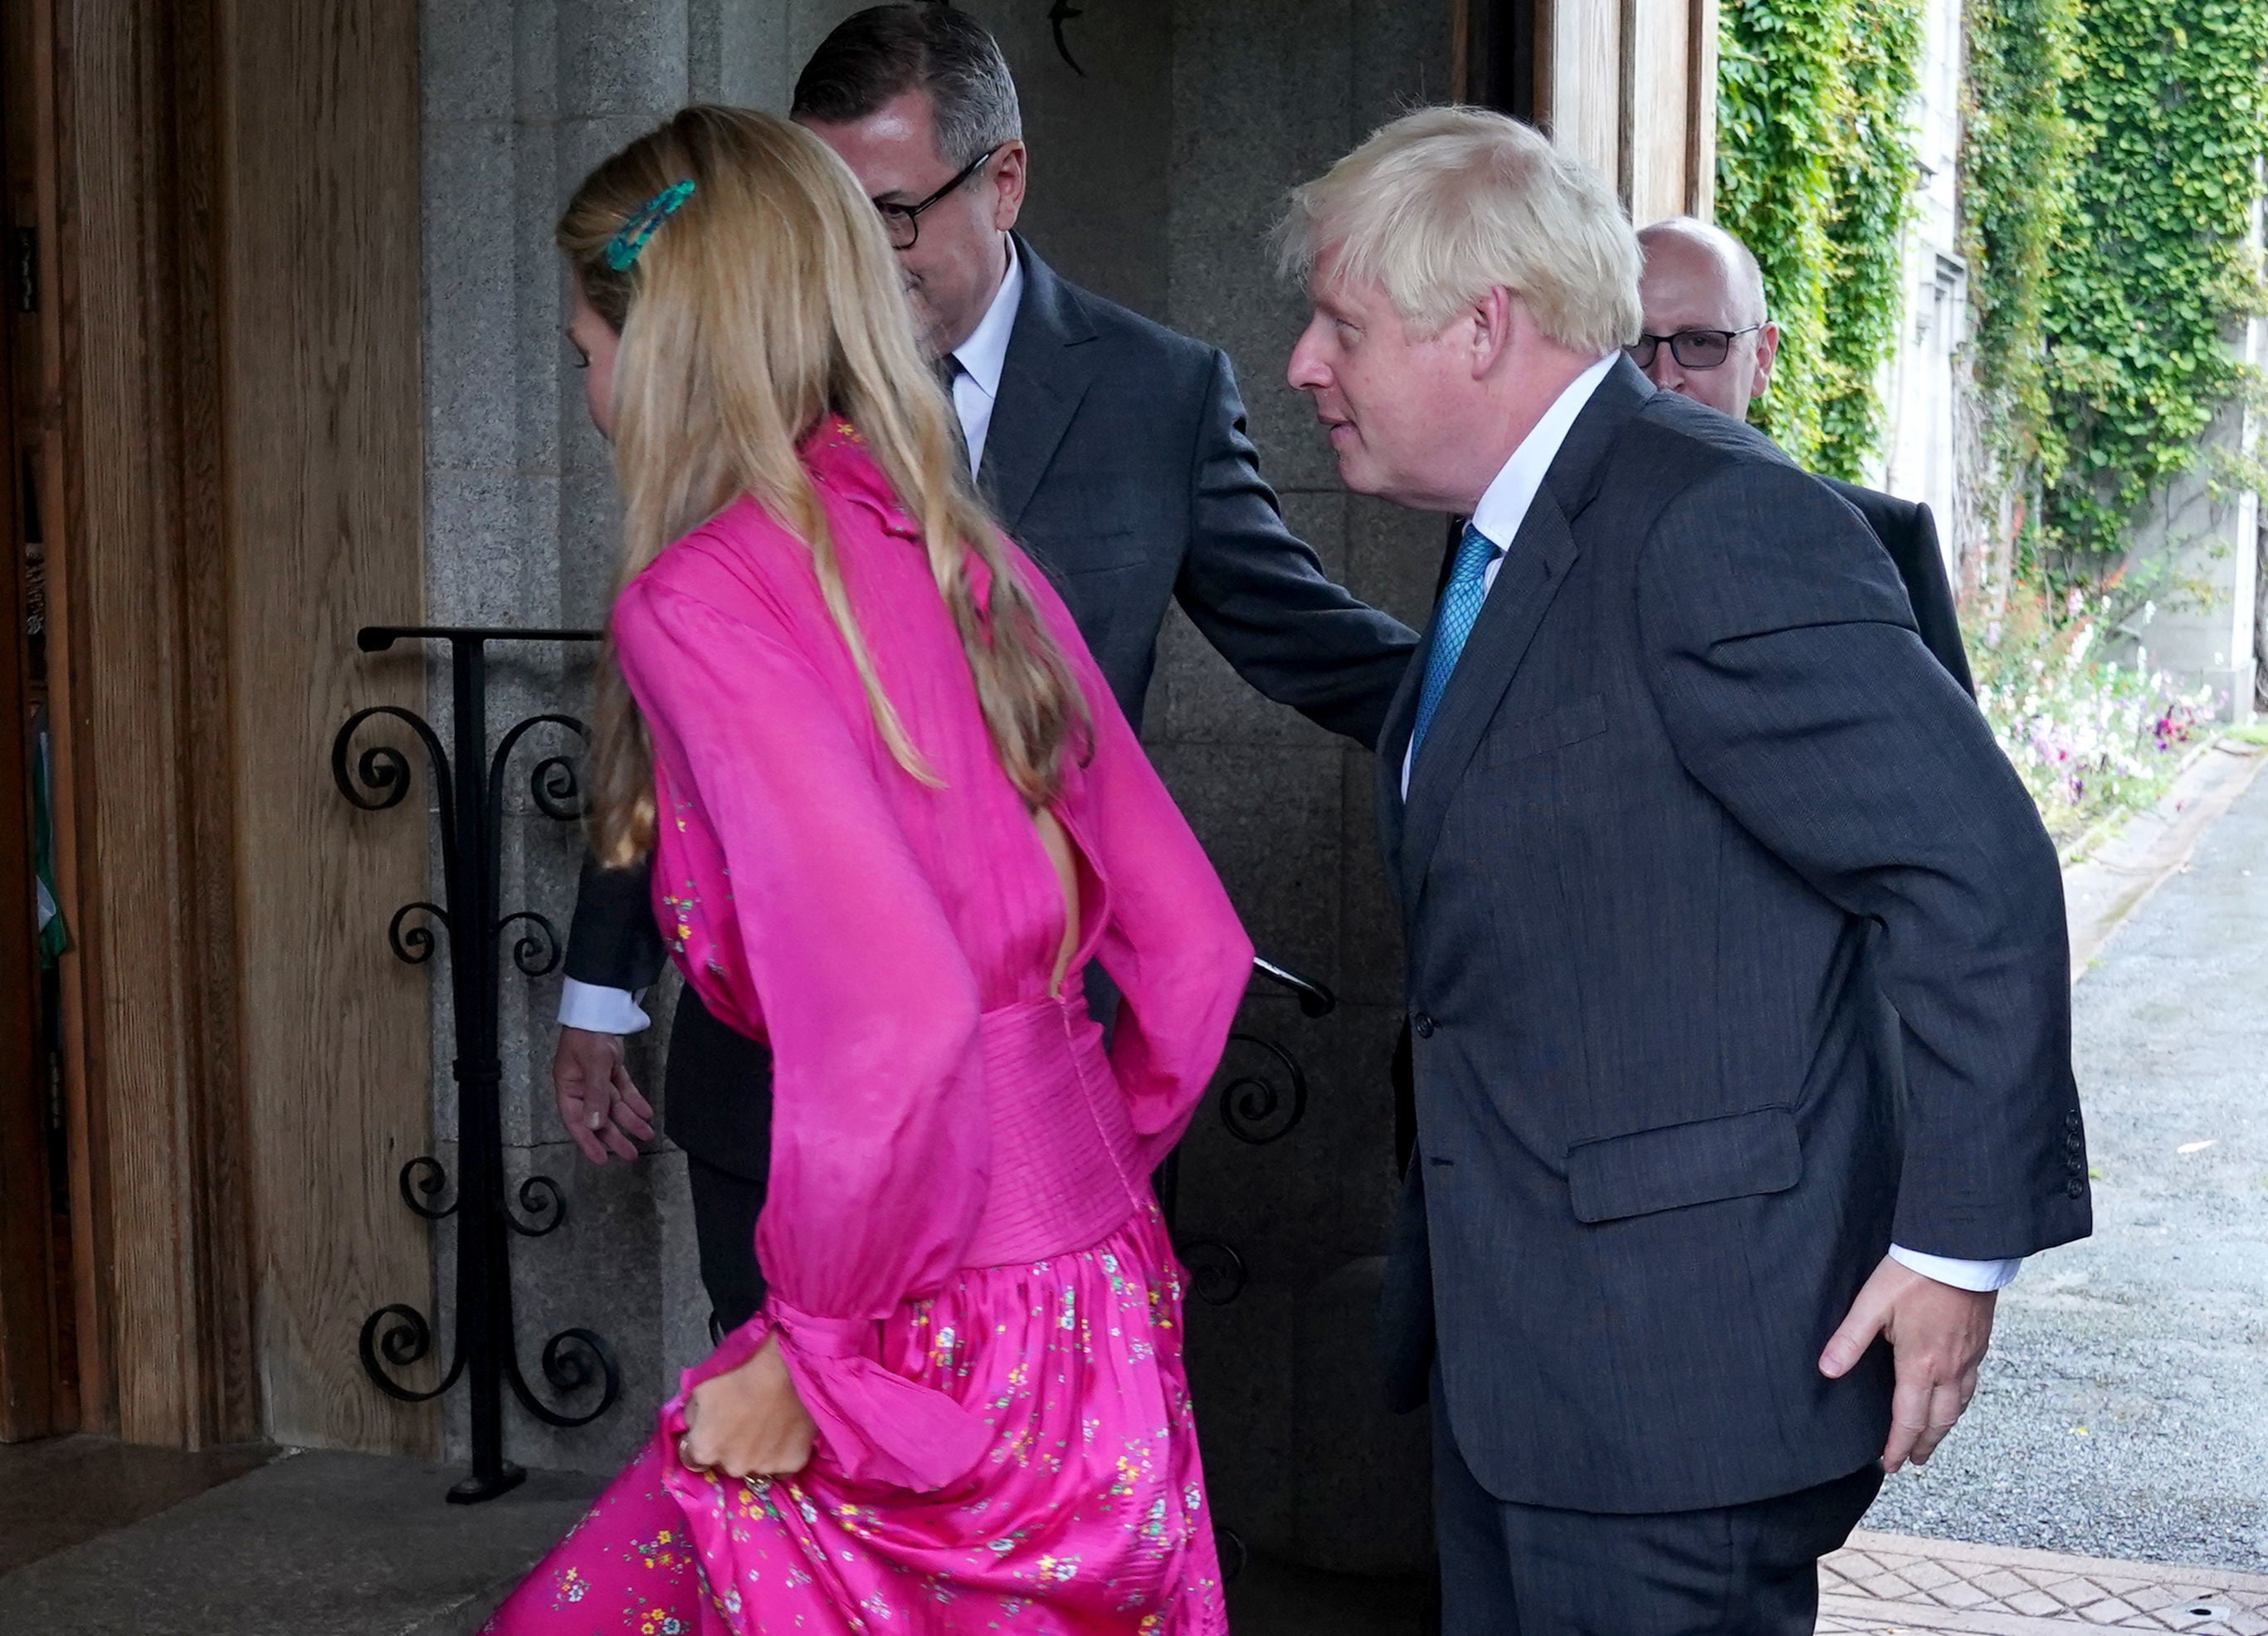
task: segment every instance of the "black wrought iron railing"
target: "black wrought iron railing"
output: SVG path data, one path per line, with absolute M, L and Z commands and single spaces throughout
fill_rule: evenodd
M 1308 1080 L 1296 1055 L 1276 1041 L 1239 1030 L 1231 1034 L 1224 1065 L 1227 1076 L 1218 1093 L 1217 1113 L 1228 1134 L 1247 1146 L 1265 1146 L 1285 1139 L 1304 1121 L 1309 1099 Z M 1249 1263 L 1232 1242 L 1213 1234 L 1185 1234 L 1179 1231 L 1181 1154 L 1177 1149 L 1160 1168 L 1155 1182 L 1176 1250 L 1189 1273 L 1190 1292 L 1208 1305 L 1227 1305 L 1241 1294 L 1249 1281 Z M 1329 988 L 1262 956 L 1255 958 L 1256 975 L 1296 995 L 1302 1015 L 1314 1020 L 1330 1014 L 1338 1002 Z
M 507 933 L 512 966 L 527 978 L 549 975 L 564 957 L 559 930 L 539 911 L 501 909 L 501 855 L 505 801 L 513 756 L 530 734 L 547 729 L 582 744 L 589 734 L 577 718 L 547 711 L 518 720 L 490 748 L 486 713 L 487 650 L 491 643 L 589 643 L 601 638 L 598 630 L 441 627 L 365 627 L 357 637 L 364 652 L 385 652 L 404 639 L 449 645 L 453 706 L 447 747 L 425 719 L 401 705 L 374 705 L 354 713 L 334 738 L 331 770 L 340 792 L 358 809 L 377 813 L 402 804 L 414 784 L 410 756 L 393 743 L 376 743 L 355 755 L 355 738 L 368 724 L 387 719 L 408 726 L 423 749 L 439 829 L 444 902 L 414 901 L 395 910 L 385 934 L 394 955 L 409 965 L 431 962 L 446 935 L 451 985 L 459 1146 L 453 1198 L 449 1170 L 431 1153 L 409 1159 L 396 1178 L 404 1204 L 426 1221 L 457 1223 L 453 1351 L 437 1385 L 413 1389 L 396 1376 L 434 1355 L 436 1324 L 409 1303 L 388 1303 L 368 1315 L 358 1338 L 361 1363 L 378 1389 L 406 1403 L 432 1400 L 468 1382 L 472 1472 L 448 1492 L 452 1502 L 475 1503 L 509 1491 L 525 1474 L 503 1455 L 503 1400 L 506 1389 L 536 1419 L 563 1429 L 589 1425 L 608 1412 L 620 1397 L 621 1373 L 610 1345 L 590 1328 L 570 1327 L 549 1337 L 539 1355 L 541 1379 L 563 1400 L 597 1398 L 577 1411 L 556 1406 L 536 1394 L 519 1360 L 512 1323 L 511 1239 L 549 1235 L 568 1220 L 567 1197 L 553 1177 L 533 1174 L 508 1190 L 503 1156 L 499 1024 L 501 966 Z M 1222 1125 L 1238 1143 L 1260 1147 L 1285 1139 L 1304 1121 L 1309 1101 L 1308 1079 L 1295 1053 L 1274 1040 L 1241 1030 L 1233 1034 L 1215 1107 Z M 1250 1280 L 1246 1256 L 1223 1237 L 1174 1234 L 1197 1298 L 1216 1307 L 1235 1301 Z M 583 795 L 571 748 L 539 758 L 526 774 L 533 807 L 549 820 L 572 823 L 583 816 Z M 1307 1019 L 1329 1015 L 1337 1001 L 1329 988 L 1262 956 L 1255 961 L 1256 976 L 1292 993 Z M 1178 1151 L 1156 1177 L 1169 1227 L 1178 1227 L 1181 1162 Z
M 444 902 L 416 901 L 395 911 L 386 933 L 394 954 L 410 965 L 428 962 L 437 951 L 434 925 L 446 935 L 460 1136 L 453 1198 L 447 1168 L 430 1153 L 409 1160 L 397 1178 L 403 1202 L 428 1222 L 454 1218 L 457 1231 L 453 1354 L 438 1384 L 421 1390 L 395 1377 L 433 1354 L 436 1326 L 410 1304 L 389 1303 L 369 1315 L 359 1335 L 360 1362 L 378 1389 L 405 1402 L 429 1401 L 467 1382 L 472 1470 L 446 1496 L 456 1504 L 487 1500 L 520 1484 L 525 1472 L 503 1457 L 503 1395 L 506 1389 L 538 1420 L 564 1429 L 588 1425 L 608 1411 L 621 1395 L 621 1372 L 609 1345 L 591 1329 L 571 1326 L 548 1338 L 538 1358 L 542 1381 L 563 1402 L 597 1396 L 578 1411 L 555 1406 L 535 1392 L 519 1360 L 512 1321 L 511 1239 L 545 1237 L 567 1220 L 567 1198 L 553 1178 L 532 1174 L 509 1197 L 504 1163 L 498 1025 L 503 943 L 510 932 L 512 965 L 528 977 L 556 970 L 564 954 L 557 927 L 538 911 L 501 909 L 501 850 L 510 764 L 524 740 L 541 730 L 587 741 L 585 725 L 569 715 L 544 711 L 517 721 L 490 748 L 486 716 L 487 648 L 490 643 L 588 643 L 599 631 L 452 627 L 365 627 L 357 637 L 364 652 L 385 652 L 402 639 L 448 643 L 453 693 L 449 747 L 419 714 L 394 704 L 369 707 L 352 715 L 333 741 L 332 772 L 339 791 L 357 808 L 375 812 L 401 805 L 413 784 L 409 755 L 388 742 L 353 753 L 357 732 L 380 719 L 407 725 L 423 748 L 439 826 Z M 572 754 L 555 752 L 538 760 L 526 775 L 534 808 L 556 822 L 578 821 L 583 801 Z

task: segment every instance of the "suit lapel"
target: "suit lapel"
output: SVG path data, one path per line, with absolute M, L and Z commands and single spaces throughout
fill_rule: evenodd
M 1398 694 L 1381 743 L 1381 833 L 1406 917 L 1412 917 L 1454 792 L 1580 552 L 1571 527 L 1597 496 L 1613 445 L 1655 388 L 1625 356 L 1617 359 L 1571 426 L 1521 525 L 1458 663 L 1412 770 L 1407 802 L 1400 795 L 1400 763 L 1412 728 L 1418 688 L 1438 630 L 1439 608 Z
M 1413 911 L 1453 794 L 1579 552 L 1565 513 L 1548 485 L 1538 491 L 1506 556 L 1446 689 L 1413 769 L 1400 839 L 1404 909 Z
M 979 480 L 1005 529 L 1014 534 L 1092 381 L 1096 364 L 1092 346 L 1096 335 L 1071 291 L 1019 236 L 1015 244 L 1025 281 L 1005 356 L 991 426 L 987 435 Z

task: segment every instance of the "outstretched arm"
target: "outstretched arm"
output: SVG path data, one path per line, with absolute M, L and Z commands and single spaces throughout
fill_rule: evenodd
M 1271 700 L 1295 708 L 1320 725 L 1373 748 L 1418 637 L 1398 621 L 1360 602 L 1329 578 L 1314 550 L 1286 528 L 1246 430 L 1246 415 L 1226 357 L 1216 351 L 1213 378 L 1193 451 L 1190 547 L 1175 591 L 1192 622 L 1248 683 Z

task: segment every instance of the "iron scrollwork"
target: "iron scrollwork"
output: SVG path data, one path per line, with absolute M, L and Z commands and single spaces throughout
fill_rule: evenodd
M 1281 1141 L 1303 1122 L 1309 1098 L 1308 1080 L 1298 1059 L 1282 1045 L 1259 1035 L 1239 1031 L 1228 1036 L 1231 1049 L 1241 1047 L 1261 1058 L 1257 1065 L 1232 1072 L 1220 1090 L 1219 1113 L 1225 1127 L 1238 1142 L 1257 1146 Z M 1191 1293 L 1208 1305 L 1224 1306 L 1238 1299 L 1249 1282 L 1250 1271 L 1242 1254 L 1226 1241 L 1209 1235 L 1176 1236 L 1175 1248 L 1189 1272 Z M 1313 1020 L 1329 1014 L 1337 1004 L 1330 989 L 1263 957 L 1255 957 L 1255 972 L 1296 996 L 1303 1015 Z M 1169 1227 L 1178 1218 L 1179 1153 L 1167 1156 L 1155 1180 Z
M 443 1220 L 455 1214 L 459 1205 L 453 1201 L 444 1208 L 420 1200 L 433 1200 L 449 1185 L 446 1168 L 431 1155 L 421 1155 L 408 1161 L 398 1175 L 398 1186 L 404 1202 L 414 1213 L 429 1221 Z
M 357 1339 L 360 1360 L 368 1377 L 386 1394 L 406 1404 L 430 1401 L 446 1393 L 460 1377 L 465 1360 L 461 1347 L 453 1357 L 448 1370 L 437 1386 L 423 1391 L 401 1386 L 389 1375 L 387 1366 L 403 1369 L 423 1360 L 432 1351 L 433 1338 L 431 1326 L 422 1313 L 406 1303 L 393 1303 L 376 1309 L 365 1319 Z
M 609 1345 L 599 1335 L 585 1328 L 571 1327 L 549 1338 L 540 1356 L 541 1371 L 548 1385 L 564 1396 L 587 1389 L 596 1381 L 601 1387 L 600 1400 L 582 1414 L 571 1414 L 551 1408 L 534 1395 L 519 1371 L 516 1358 L 508 1358 L 509 1382 L 526 1411 L 555 1428 L 573 1429 L 593 1423 L 611 1409 L 620 1395 L 620 1368 Z
M 1302 1067 L 1288 1051 L 1271 1041 L 1248 1033 L 1232 1033 L 1229 1044 L 1248 1046 L 1263 1054 L 1280 1072 L 1283 1085 L 1270 1073 L 1246 1072 L 1230 1080 L 1222 1088 L 1219 1107 L 1223 1125 L 1235 1139 L 1251 1146 L 1267 1146 L 1285 1138 L 1303 1121 L 1308 1101 L 1308 1084 Z
M 520 1210 L 526 1212 L 526 1220 L 507 1210 L 505 1219 L 512 1230 L 523 1236 L 534 1238 L 547 1236 L 564 1224 L 567 1213 L 566 1201 L 557 1184 L 549 1176 L 536 1175 L 525 1178 L 516 1194 Z
M 1236 1300 L 1248 1283 L 1248 1271 L 1241 1255 L 1229 1243 L 1217 1237 L 1207 1235 L 1183 1239 L 1175 1246 L 1190 1279 L 1190 1292 L 1209 1305 L 1224 1306 Z
M 503 1457 L 502 1396 L 505 1387 L 534 1418 L 561 1429 L 587 1426 L 607 1413 L 621 1396 L 621 1368 L 608 1343 L 589 1328 L 568 1327 L 548 1338 L 540 1355 L 540 1376 L 554 1398 L 568 1402 L 596 1391 L 596 1402 L 576 1412 L 538 1396 L 520 1368 L 512 1330 L 509 1240 L 546 1237 L 566 1222 L 567 1198 L 550 1176 L 528 1175 L 507 1198 L 503 1161 L 498 1036 L 499 966 L 507 934 L 513 968 L 531 978 L 556 971 L 564 954 L 557 926 L 534 910 L 499 910 L 504 796 L 515 750 L 540 728 L 588 741 L 585 726 L 572 716 L 544 711 L 517 722 L 489 749 L 485 712 L 486 646 L 493 641 L 595 642 L 599 631 L 372 627 L 357 634 L 363 652 L 383 652 L 403 638 L 446 641 L 452 656 L 453 746 L 446 748 L 426 719 L 400 705 L 375 705 L 353 713 L 334 740 L 330 765 L 340 793 L 359 811 L 376 814 L 401 805 L 412 786 L 412 755 L 396 744 L 379 742 L 355 755 L 354 740 L 365 725 L 385 719 L 408 727 L 425 751 L 441 833 L 443 902 L 415 901 L 394 912 L 386 932 L 391 952 L 407 964 L 428 964 L 446 936 L 456 1046 L 453 1071 L 459 1094 L 460 1166 L 450 1203 L 451 1175 L 437 1158 L 423 1154 L 402 1166 L 397 1183 L 405 1205 L 424 1220 L 457 1220 L 453 1352 L 439 1383 L 426 1390 L 406 1387 L 395 1375 L 434 1355 L 435 1328 L 423 1314 L 404 1302 L 380 1307 L 363 1324 L 357 1345 L 364 1370 L 379 1390 L 402 1402 L 428 1402 L 468 1380 L 473 1471 L 447 1497 L 468 1504 L 514 1488 L 525 1474 Z M 573 822 L 583 815 L 583 789 L 571 754 L 554 752 L 535 762 L 526 784 L 533 809 L 553 821 Z
M 1297 1057 L 1276 1041 L 1241 1030 L 1229 1035 L 1231 1051 L 1240 1047 L 1261 1058 L 1256 1066 L 1231 1071 L 1219 1093 L 1219 1112 L 1225 1129 L 1240 1143 L 1258 1147 L 1282 1140 L 1302 1123 L 1308 1105 L 1308 1081 Z M 1204 1304 L 1221 1308 L 1237 1301 L 1250 1283 L 1251 1272 L 1244 1256 L 1228 1241 L 1211 1234 L 1175 1235 L 1175 1249 L 1189 1276 L 1189 1293 Z M 1313 1021 L 1330 1014 L 1338 1002 L 1329 988 L 1263 957 L 1255 956 L 1255 973 L 1295 997 L 1303 1017 Z M 1236 1580 L 1248 1564 L 1248 1552 L 1243 1538 L 1233 1529 L 1220 1525 L 1215 1529 L 1224 1581 Z M 1159 1173 L 1158 1188 L 1169 1226 L 1174 1220 L 1178 1200 L 1179 1156 L 1170 1154 Z
M 446 929 L 448 922 L 447 911 L 429 902 L 418 901 L 401 906 L 389 921 L 387 936 L 390 947 L 396 958 L 408 964 L 423 964 L 432 957 L 438 946 L 431 926 L 406 924 L 412 915 L 422 913 Z
M 523 923 L 528 927 L 512 945 L 512 956 L 515 967 L 524 975 L 534 978 L 547 976 L 558 968 L 563 956 L 563 947 L 556 926 L 549 918 L 534 911 L 524 910 L 505 917 L 497 923 L 497 930 L 499 934 L 515 923 Z
M 1080 77 L 1086 77 L 1086 71 L 1072 55 L 1064 33 L 1065 23 L 1082 18 L 1086 13 L 1070 4 L 1068 0 L 1054 0 L 1048 18 L 1056 47 L 1065 63 Z

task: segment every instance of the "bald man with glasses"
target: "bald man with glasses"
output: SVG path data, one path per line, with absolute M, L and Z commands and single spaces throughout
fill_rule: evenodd
M 1745 244 L 1721 229 L 1687 217 L 1655 223 L 1638 233 L 1645 259 L 1640 285 L 1643 333 L 1627 354 L 1659 388 L 1681 394 L 1738 420 L 1746 420 L 1751 403 L 1767 393 L 1781 335 L 1768 315 L 1760 268 Z M 1889 553 L 1906 589 L 1919 633 L 1932 654 L 1973 696 L 1974 689 L 1932 513 L 1926 505 L 1831 479 L 1821 478 L 1861 516 Z

